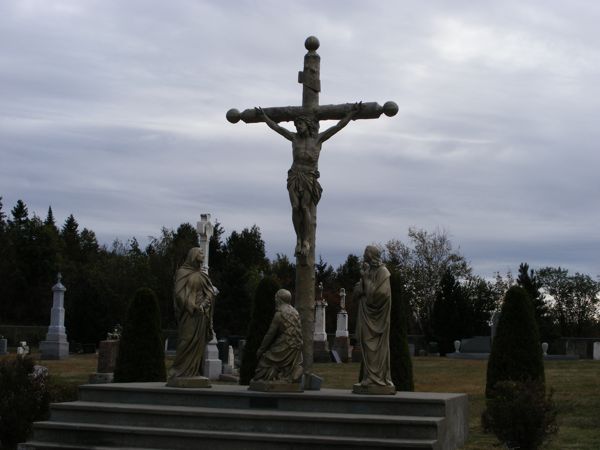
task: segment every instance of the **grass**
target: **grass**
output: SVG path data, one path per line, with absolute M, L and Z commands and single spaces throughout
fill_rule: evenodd
M 554 399 L 558 408 L 559 432 L 543 448 L 547 450 L 598 450 L 600 446 L 600 361 L 582 360 L 578 361 L 545 361 L 547 387 L 554 389 Z M 483 433 L 480 424 L 480 416 L 485 406 L 484 391 L 487 361 L 425 357 L 413 358 L 415 390 L 423 392 L 447 392 L 466 393 L 469 397 L 470 419 L 469 423 L 470 433 L 468 443 L 462 450 L 485 450 L 497 448 L 497 442 L 493 436 Z M 63 385 L 76 385 L 86 383 L 90 374 L 95 372 L 97 360 L 95 355 L 75 355 L 63 361 L 42 361 L 43 365 L 47 366 L 55 383 Z M 324 378 L 324 387 L 348 389 L 357 381 L 359 366 L 357 362 L 347 364 L 315 364 L 314 371 Z M 167 368 L 171 363 L 173 358 L 167 358 Z

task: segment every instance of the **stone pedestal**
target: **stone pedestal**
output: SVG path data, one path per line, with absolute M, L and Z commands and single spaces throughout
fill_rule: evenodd
M 7 347 L 7 339 L 2 338 L 1 340 L 0 338 L 0 356 L 8 354 Z
M 314 362 L 330 362 L 331 358 L 329 354 L 329 348 L 325 326 L 327 301 L 326 303 L 322 298 L 315 303 L 315 329 L 313 337 L 313 357 Z M 322 293 L 322 286 L 320 283 L 319 287 Z
M 223 365 L 223 374 L 230 375 L 234 374 L 235 366 L 235 360 L 234 351 L 232 346 L 228 346 L 227 358 L 226 359 Z
M 222 362 L 219 358 L 219 354 L 216 337 L 213 336 L 213 338 L 207 345 L 205 349 L 203 367 L 203 376 L 211 380 L 218 380 L 222 372 Z
M 594 342 L 593 345 L 593 360 L 600 360 L 600 342 Z
M 342 362 L 348 362 L 351 357 L 350 343 L 348 329 L 348 313 L 343 309 L 337 314 L 337 322 L 336 335 L 333 348 L 338 354 Z
M 69 358 L 69 346 L 64 325 L 65 310 L 64 309 L 64 293 L 66 289 L 61 282 L 61 276 L 59 272 L 57 283 L 52 287 L 53 295 L 53 305 L 51 311 L 51 322 L 46 337 L 45 341 L 40 342 L 39 349 L 41 353 L 41 359 L 53 360 Z
M 120 340 L 105 340 L 100 342 L 98 352 L 98 357 L 97 372 L 90 375 L 89 380 L 90 383 L 112 383 L 114 376 L 114 372 L 118 355 Z

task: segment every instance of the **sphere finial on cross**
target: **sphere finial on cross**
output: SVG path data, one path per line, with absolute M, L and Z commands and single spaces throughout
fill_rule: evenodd
M 320 44 L 320 43 L 317 37 L 313 36 L 309 36 L 305 41 L 305 48 L 309 51 L 315 51 L 319 48 Z

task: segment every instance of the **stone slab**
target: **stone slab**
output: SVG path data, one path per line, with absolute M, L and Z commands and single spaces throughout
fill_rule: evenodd
M 7 347 L 7 339 L 0 339 L 0 355 L 4 355 L 8 354 Z
M 254 391 L 265 392 L 303 392 L 302 382 L 294 383 L 290 383 L 278 381 L 251 381 L 248 390 Z
M 395 386 L 388 386 L 370 385 L 364 386 L 359 383 L 353 385 L 352 391 L 354 394 L 373 395 L 395 395 L 396 391 Z
M 600 342 L 594 342 L 593 345 L 593 359 L 596 360 L 600 360 Z
M 210 388 L 212 387 L 209 379 L 201 376 L 195 377 L 175 377 L 168 380 L 166 384 L 167 387 L 182 388 Z
M 476 336 L 466 339 L 461 339 L 460 352 L 463 353 L 489 353 L 491 350 L 491 340 L 490 336 Z

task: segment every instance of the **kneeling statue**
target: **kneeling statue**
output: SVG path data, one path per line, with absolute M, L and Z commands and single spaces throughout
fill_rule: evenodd
M 302 341 L 301 324 L 299 314 L 291 304 L 291 294 L 288 290 L 280 289 L 275 296 L 276 310 L 270 326 L 257 352 L 258 364 L 253 378 L 250 383 L 250 390 L 271 391 L 302 391 Z

